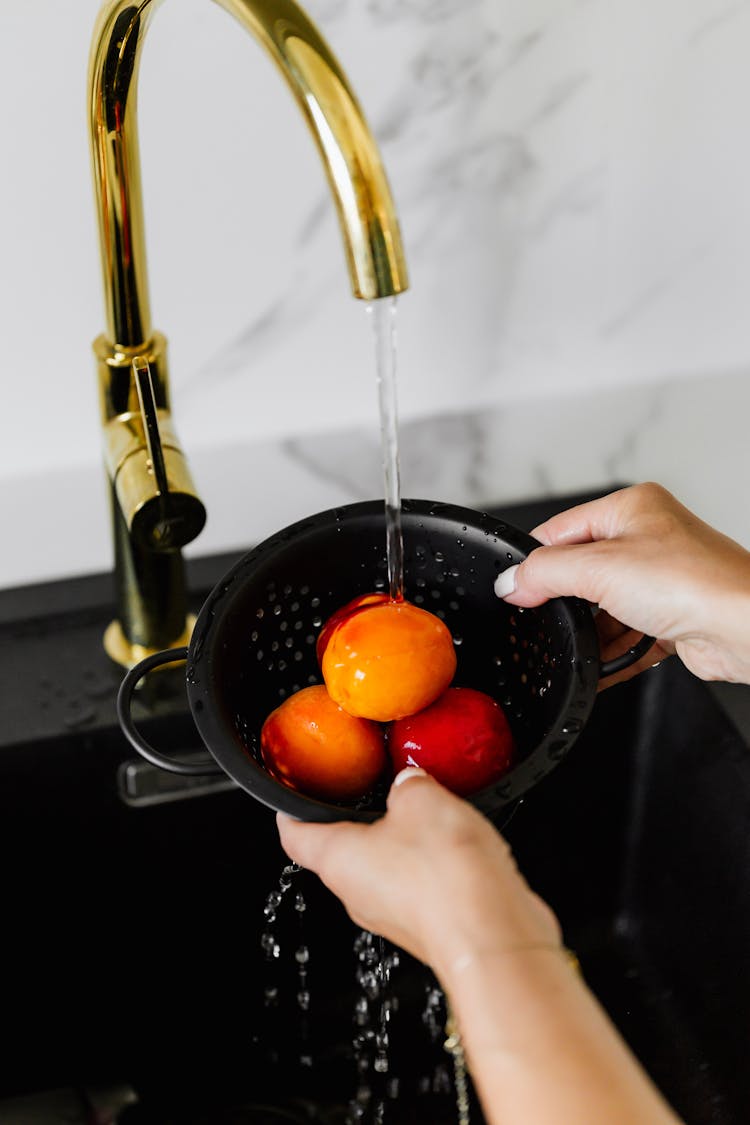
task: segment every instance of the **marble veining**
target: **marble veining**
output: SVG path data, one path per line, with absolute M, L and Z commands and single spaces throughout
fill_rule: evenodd
M 730 533 L 750 540 L 745 509 L 750 351 L 750 149 L 743 143 L 750 92 L 750 0 L 523 0 L 310 0 L 307 6 L 343 63 L 377 137 L 398 206 L 413 286 L 398 304 L 403 492 L 479 505 L 645 477 L 660 478 Z M 276 71 L 217 5 L 184 0 L 159 10 L 144 57 L 139 97 L 154 324 L 169 337 L 176 423 L 209 508 L 209 524 L 195 552 L 247 544 L 308 512 L 380 492 L 373 349 L 364 309 L 351 299 L 337 221 L 317 155 Z M 7 107 L 3 140 L 6 173 L 0 180 L 0 323 L 7 371 L 3 443 L 0 447 L 0 503 L 24 529 L 0 559 L 0 584 L 110 565 L 91 341 L 104 327 L 82 92 L 89 38 L 100 0 L 81 0 L 73 16 L 53 0 L 39 6 L 0 6 L 0 78 Z M 228 504 L 225 480 L 242 481 Z M 55 362 L 39 353 L 54 342 Z

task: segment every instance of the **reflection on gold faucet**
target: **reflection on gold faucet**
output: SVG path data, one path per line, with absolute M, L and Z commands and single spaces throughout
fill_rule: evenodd
M 162 0 L 106 0 L 95 27 L 89 67 L 88 96 L 95 191 L 103 271 L 107 332 L 95 341 L 105 442 L 105 460 L 111 485 L 118 615 L 105 634 L 105 648 L 116 661 L 129 666 L 150 652 L 186 642 L 190 632 L 181 548 L 197 536 L 206 519 L 171 422 L 165 338 L 151 328 L 137 131 L 137 79 L 141 48 L 151 17 Z M 398 294 L 407 287 L 406 267 L 394 205 L 375 142 L 339 64 L 313 24 L 293 0 L 217 0 L 264 45 L 286 79 L 319 147 L 340 219 L 354 296 L 367 300 Z

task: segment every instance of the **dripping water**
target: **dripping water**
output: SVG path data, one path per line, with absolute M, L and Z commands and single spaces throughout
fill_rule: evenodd
M 303 870 L 297 863 L 290 863 L 283 867 L 278 882 L 278 887 L 267 894 L 263 910 L 264 926 L 260 941 L 261 948 L 265 956 L 266 968 L 263 1001 L 267 1011 L 280 1009 L 280 980 L 279 965 L 282 949 L 278 936 L 278 915 L 284 904 L 284 899 L 292 901 L 298 929 L 294 959 L 296 974 L 296 1005 L 299 1011 L 299 1050 L 297 1060 L 301 1067 L 310 1068 L 313 1064 L 310 1041 L 309 1014 L 311 999 L 308 980 L 310 955 L 305 933 L 305 915 L 307 903 L 296 879 Z M 270 1053 L 273 1061 L 278 1061 L 278 1050 L 272 1049 Z
M 390 598 L 397 601 L 403 599 L 403 551 L 398 443 L 397 397 L 396 386 L 396 297 L 378 299 L 368 305 L 368 312 L 371 317 L 375 341 L 375 357 L 384 481 L 386 533 L 386 547 Z
M 355 977 L 359 990 L 354 1003 L 353 1020 L 354 1030 L 352 1044 L 356 1073 L 356 1092 L 349 1104 L 346 1125 L 382 1125 L 386 1120 L 386 1099 L 395 1100 L 399 1094 L 399 1079 L 391 1073 L 390 1048 L 391 1019 L 398 1008 L 398 999 L 391 986 L 391 973 L 399 964 L 399 953 L 396 947 L 387 945 L 384 939 L 366 930 L 361 930 L 355 938 L 353 949 L 356 959 Z

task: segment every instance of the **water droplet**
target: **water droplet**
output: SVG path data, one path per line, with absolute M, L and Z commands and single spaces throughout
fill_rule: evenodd
M 263 950 L 268 958 L 278 958 L 280 954 L 280 947 L 271 931 L 266 931 L 261 936 L 261 946 Z
M 297 994 L 297 1002 L 300 1008 L 304 1011 L 309 1010 L 311 998 L 308 990 L 300 990 Z
M 370 971 L 362 974 L 360 983 L 364 991 L 369 999 L 376 999 L 379 993 L 379 984 L 375 973 Z
M 295 953 L 295 959 L 299 965 L 306 964 L 309 960 L 309 949 L 305 946 L 300 946 Z
M 583 724 L 578 718 L 568 718 L 562 728 L 562 734 L 575 734 L 580 732 L 583 728 Z

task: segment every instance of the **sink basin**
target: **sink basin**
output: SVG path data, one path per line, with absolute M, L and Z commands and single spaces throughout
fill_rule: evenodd
M 294 998 L 294 949 L 301 939 L 294 910 L 279 918 L 280 959 L 270 968 L 260 947 L 264 901 L 284 866 L 272 813 L 227 784 L 211 792 L 171 778 L 164 784 L 137 764 L 115 725 L 113 699 L 119 676 L 100 653 L 100 637 L 108 615 L 105 578 L 0 596 L 3 652 L 12 653 L 0 698 L 7 720 L 0 750 L 0 807 L 5 969 L 2 1000 L 7 1039 L 0 1082 L 0 1125 L 7 1100 L 46 1090 L 127 1083 L 138 1096 L 119 1119 L 164 1124 L 253 1120 L 297 1120 L 342 1122 L 356 1081 L 349 1049 L 354 988 L 353 927 L 336 901 L 307 872 L 297 877 L 307 900 L 304 939 L 310 950 L 311 1011 L 305 1043 Z M 745 1063 L 750 988 L 750 751 L 710 691 L 673 661 L 599 697 L 589 726 L 568 758 L 517 807 L 505 829 L 528 880 L 556 909 L 588 980 L 665 1095 L 691 1125 L 732 1125 L 750 1119 L 750 1077 Z M 440 1064 L 420 1020 L 428 975 L 406 957 L 392 979 L 401 1005 L 392 1022 L 392 1074 L 399 1076 L 400 1094 L 388 1107 L 386 1121 L 456 1121 L 451 1097 L 425 1093 L 425 1078 Z M 198 751 L 179 678 L 167 675 L 144 708 L 150 736 L 164 750 Z M 230 562 L 225 558 L 198 563 L 192 579 L 197 602 Z M 262 999 L 270 971 L 280 983 L 281 1007 L 269 1012 Z M 510 521 L 528 527 L 546 513 L 537 509 L 504 509 Z M 312 1054 L 313 1067 L 299 1064 L 304 1053 Z

